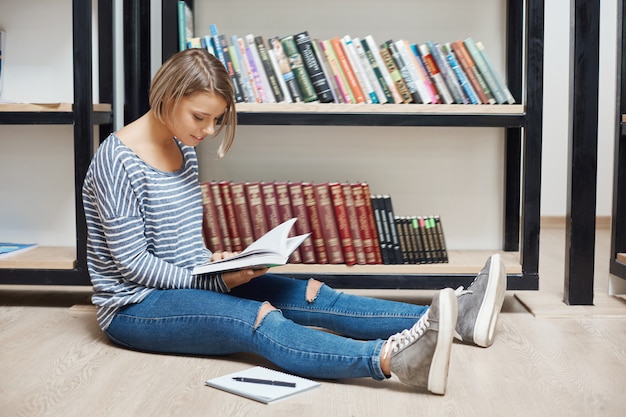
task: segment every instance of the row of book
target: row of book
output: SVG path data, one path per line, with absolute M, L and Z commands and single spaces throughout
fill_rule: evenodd
M 266 39 L 262 35 L 230 36 L 219 33 L 215 24 L 210 24 L 211 34 L 188 39 L 186 47 L 205 48 L 222 61 L 231 76 L 237 102 L 265 103 L 296 102 L 353 103 L 492 104 L 514 104 L 515 100 L 499 72 L 494 67 L 482 43 L 470 37 L 443 44 L 431 41 L 423 43 L 411 43 L 406 40 L 387 40 L 379 45 L 370 34 L 362 38 L 346 36 L 322 40 L 312 38 L 307 31 L 291 35 Z
M 203 230 L 207 247 L 213 251 L 241 251 L 264 234 L 288 219 L 297 218 L 292 235 L 311 234 L 291 256 L 290 263 L 323 264 L 404 264 L 439 263 L 448 261 L 441 221 L 438 216 L 395 216 L 390 196 L 371 195 L 368 183 L 329 182 L 317 183 L 298 181 L 253 181 L 247 182 L 210 181 L 201 183 L 204 212 Z

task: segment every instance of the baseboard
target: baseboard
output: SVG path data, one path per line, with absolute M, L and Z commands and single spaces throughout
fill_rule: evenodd
M 540 224 L 541 228 L 562 228 L 566 226 L 566 216 L 541 216 L 540 220 Z M 610 229 L 611 225 L 611 216 L 596 216 L 596 227 L 599 229 Z

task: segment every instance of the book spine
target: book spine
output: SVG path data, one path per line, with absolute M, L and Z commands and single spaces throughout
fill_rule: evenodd
M 282 43 L 278 37 L 273 37 L 269 39 L 271 47 L 281 72 L 288 91 L 291 97 L 292 102 L 298 103 L 299 102 L 303 102 L 302 94 L 289 63 L 289 61 L 282 46 Z
M 458 40 L 451 43 L 454 52 L 462 67 L 469 79 L 482 104 L 495 104 L 495 98 L 490 100 L 484 88 L 486 83 L 483 88 L 484 80 L 478 78 L 480 75 L 465 47 L 464 43 L 460 40 Z
M 287 85 L 275 55 L 275 52 L 272 48 L 267 51 L 270 61 L 275 73 L 277 74 L 277 79 L 281 90 L 284 96 L 283 102 L 292 104 L 293 100 L 289 91 L 289 87 Z
M 425 81 L 428 76 L 428 74 L 424 71 L 422 66 L 418 66 L 415 57 L 406 45 L 406 41 L 400 40 L 396 42 L 396 47 L 399 53 L 410 73 L 414 84 L 416 88 L 419 99 L 421 103 L 428 104 L 432 103 L 432 94 Z
M 349 223 L 345 196 L 343 192 L 343 188 L 341 184 L 337 182 L 332 182 L 328 184 L 328 189 L 336 220 L 336 223 L 345 264 L 350 265 L 356 264 L 356 253 Z
M 220 191 L 221 198 L 222 198 L 228 231 L 230 237 L 231 247 L 233 251 L 239 251 L 243 250 L 242 243 L 238 228 L 237 219 L 232 196 L 230 181 L 220 181 L 218 184 Z
M 321 52 L 320 41 L 317 39 L 312 39 L 312 46 L 315 54 L 319 62 L 325 77 L 330 87 L 333 100 L 333 102 L 338 103 L 342 102 L 338 94 L 338 88 L 333 74 L 331 70 L 327 59 L 325 54 Z
M 218 40 L 221 44 L 223 62 L 228 72 L 232 82 L 234 89 L 235 98 L 236 102 L 244 102 L 244 96 L 243 96 L 241 83 L 235 71 L 234 67 L 229 50 L 230 46 L 228 41 L 225 35 L 218 35 Z
M 372 36 L 368 34 L 364 39 L 368 46 L 374 58 L 386 84 L 391 93 L 393 99 L 392 103 L 403 103 L 402 98 L 397 90 L 393 80 L 381 55 L 378 45 Z
M 242 57 L 242 62 L 244 63 L 245 71 L 244 76 L 247 76 L 249 80 L 249 84 L 251 88 L 251 102 L 263 103 L 263 100 L 260 92 L 262 89 L 260 85 L 260 81 L 255 77 L 256 69 L 250 51 L 249 51 L 243 38 L 239 37 L 237 39 L 237 44 L 241 53 Z
M 178 33 L 178 37 L 179 51 L 185 50 L 187 45 L 186 36 L 186 18 L 185 13 L 186 13 L 185 9 L 186 5 L 184 1 L 179 0 L 177 4 L 177 13 Z
M 253 34 L 249 34 L 245 36 L 246 47 L 249 52 L 249 60 L 255 64 L 252 69 L 257 83 L 257 87 L 260 87 L 260 92 L 263 103 L 275 103 L 276 100 L 273 94 L 266 74 L 261 61 Z
M 366 39 L 361 39 L 360 42 L 361 46 L 361 50 L 368 62 L 379 86 L 380 91 L 381 103 L 394 103 L 394 99 L 392 94 L 375 57 Z M 384 96 L 384 101 L 382 98 Z
M 217 217 L 217 214 L 212 195 L 210 183 L 204 182 L 200 184 L 202 197 L 203 211 L 204 216 L 203 219 L 203 232 L 205 243 L 208 249 L 214 252 L 224 251 L 223 241 Z
M 366 103 L 373 104 L 379 104 L 378 98 L 367 76 L 358 56 L 352 39 L 346 34 L 341 40 L 344 51 L 357 80 L 365 96 Z
M 275 190 L 275 186 L 273 182 L 269 181 L 260 181 L 261 194 L 268 228 L 270 230 L 277 226 L 281 223 L 278 208 L 278 203 Z
M 363 241 L 360 230 L 358 215 L 356 210 L 353 192 L 351 184 L 347 183 L 341 184 L 345 203 L 348 227 L 349 227 L 355 254 L 356 263 L 362 265 L 367 263 Z
M 389 73 L 395 87 L 400 95 L 401 99 L 400 103 L 409 103 L 413 101 L 413 98 L 397 66 L 393 58 L 392 54 L 390 50 L 386 44 L 382 44 L 379 51 L 382 58 Z
M 278 210 L 279 224 L 289 220 L 294 217 L 291 201 L 289 193 L 288 184 L 286 181 L 280 181 L 278 182 L 274 182 L 274 186 Z M 299 246 L 292 254 L 289 260 L 290 263 L 302 263 L 301 251 Z M 296 230 L 292 228 L 288 236 L 293 238 L 296 234 Z
M 408 65 L 402 58 L 395 43 L 391 39 L 385 43 L 388 48 L 395 63 L 406 85 L 413 100 L 412 101 L 416 103 L 420 103 L 421 99 L 417 91 L 417 88 L 410 71 Z
M 456 76 L 460 86 L 470 104 L 480 104 L 480 100 L 473 88 L 470 82 L 462 68 L 460 66 L 453 51 L 452 50 L 449 44 L 443 44 L 442 47 L 442 52 L 446 57 L 453 72 Z
M 206 49 L 211 55 L 217 56 L 215 52 L 215 49 L 213 45 L 212 37 L 210 35 L 206 35 L 202 37 L 202 47 Z
M 235 70 L 238 75 L 242 85 L 244 97 L 246 102 L 256 102 L 256 93 L 253 84 L 253 78 L 247 61 L 244 57 L 244 53 L 242 53 L 240 42 L 241 38 L 234 35 L 231 38 L 231 48 L 229 48 L 231 55 L 235 55 L 235 59 L 232 59 L 235 64 Z
M 328 103 L 333 102 L 333 97 L 330 86 L 323 71 L 321 64 L 317 57 L 313 48 L 312 41 L 307 31 L 304 31 L 297 34 L 293 37 L 299 52 L 303 59 L 304 66 L 315 91 L 318 99 L 322 103 Z
M 391 246 L 391 251 L 392 255 L 393 263 L 398 264 L 403 264 L 403 258 L 398 234 L 399 235 L 395 221 L 395 216 L 391 199 L 389 195 L 382 196 L 383 208 L 384 213 L 386 216 L 386 222 L 388 226 L 389 230 L 389 235 Z
M 380 243 L 379 238 L 377 232 L 377 228 L 374 209 L 372 203 L 372 196 L 368 182 L 363 182 L 359 185 L 361 185 L 363 191 L 364 201 L 369 218 L 370 228 L 372 235 L 373 243 L 376 249 L 377 263 L 383 263 L 382 254 L 380 247 Z
M 316 263 L 315 250 L 313 243 L 312 229 L 304 199 L 302 184 L 299 182 L 288 182 L 287 186 L 288 190 L 294 217 L 298 219 L 295 225 L 296 233 L 299 235 L 310 233 L 312 234 L 301 244 L 300 248 L 302 262 L 306 264 L 312 264 Z
M 244 248 L 248 246 L 254 242 L 254 233 L 252 227 L 252 223 L 249 212 L 244 183 L 242 182 L 231 183 L 231 189 L 233 204 L 234 208 L 242 244 Z
M 259 181 L 255 181 L 253 182 L 248 182 L 244 183 L 251 221 L 252 222 L 254 239 L 258 239 L 269 230 L 266 218 L 264 205 L 263 204 L 263 198 Z
M 485 82 L 492 93 L 497 103 L 500 105 L 508 101 L 496 80 L 492 72 L 486 63 L 475 42 L 472 37 L 470 37 L 464 40 L 464 44 L 467 50 L 481 74 Z
M 327 41 L 320 41 L 320 46 L 329 63 L 330 68 L 332 72 L 340 94 L 344 103 L 352 104 L 356 103 L 350 90 L 346 79 L 342 72 L 329 40 Z
M 445 241 L 445 237 L 441 220 L 440 216 L 434 216 L 435 227 L 439 241 L 439 243 L 441 250 L 441 257 L 443 263 L 448 263 L 449 261 L 446 242 Z
M 422 43 L 419 47 L 421 55 L 429 74 L 435 85 L 441 97 L 444 104 L 450 104 L 453 102 L 453 98 L 444 80 L 439 68 L 436 63 L 427 45 Z
M 347 81 L 355 101 L 355 103 L 366 103 L 366 99 L 348 59 L 340 38 L 336 37 L 330 39 L 330 43 L 342 71 Z
M 411 264 L 409 244 L 408 243 L 407 236 L 404 224 L 405 223 L 403 218 L 397 215 L 394 219 L 395 224 L 398 231 L 398 238 L 400 242 L 400 246 L 402 255 L 402 264 Z
M 491 70 L 493 74 L 496 81 L 506 97 L 506 101 L 510 104 L 514 104 L 516 101 L 505 82 L 500 73 L 496 70 L 483 45 L 481 42 L 476 42 L 477 47 L 484 59 L 486 64 Z
M 300 88 L 304 102 L 310 102 L 319 101 L 314 87 L 305 69 L 302 56 L 299 52 L 293 36 L 289 35 L 281 38 L 281 42 L 284 51 L 289 60 L 291 70 L 292 70 Z
M 324 234 L 318 210 L 313 183 L 303 182 L 302 187 L 305 205 L 308 213 L 311 227 L 311 231 L 313 239 L 313 243 L 315 250 L 316 259 L 318 264 L 327 264 L 329 261 L 329 257 L 324 239 Z
M 344 256 L 335 214 L 329 189 L 328 183 L 318 183 L 313 185 L 315 198 L 318 210 L 319 216 L 328 256 L 329 263 L 334 264 L 340 264 L 344 263 Z
M 376 222 L 376 227 L 382 260 L 382 264 L 388 265 L 393 263 L 392 258 L 390 237 L 388 228 L 386 226 L 386 217 L 383 211 L 381 196 L 371 196 L 370 198 Z
M 381 263 L 378 245 L 375 241 L 374 237 L 376 233 L 376 230 L 372 228 L 372 214 L 373 214 L 366 204 L 365 198 L 369 198 L 369 196 L 365 197 L 363 187 L 360 183 L 349 184 L 352 189 L 355 210 L 360 234 L 367 264 L 377 264 Z
M 221 195 L 219 184 L 215 181 L 210 181 L 210 185 L 213 201 L 215 207 L 220 231 L 222 238 L 223 246 L 225 251 L 233 251 L 226 216 L 224 205 Z
M 428 40 L 427 45 L 436 64 L 439 69 L 450 92 L 456 104 L 466 104 L 469 102 L 465 97 L 458 81 L 442 51 L 440 44 Z
M 263 36 L 258 35 L 254 37 L 255 44 L 262 64 L 269 82 L 270 87 L 275 98 L 276 102 L 280 102 L 284 101 L 284 96 L 278 82 L 277 75 L 274 70 L 269 57 Z

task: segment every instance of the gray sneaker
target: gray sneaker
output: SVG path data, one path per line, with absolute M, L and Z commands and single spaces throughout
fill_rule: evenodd
M 450 288 L 439 291 L 434 298 L 430 307 L 413 327 L 391 336 L 388 340 L 383 352 L 383 358 L 391 354 L 390 361 L 391 372 L 398 377 L 401 382 L 414 387 L 425 388 L 432 393 L 441 395 L 445 394 L 447 383 L 450 355 L 456 320 L 458 315 L 456 293 Z
M 500 261 L 500 254 L 494 254 L 487 261 L 485 265 L 469 287 L 465 291 L 461 287 L 456 290 L 459 314 L 456 327 L 457 337 L 464 342 L 482 347 L 488 347 L 492 345 L 497 321 L 503 304 L 506 288 L 506 273 L 504 264 Z

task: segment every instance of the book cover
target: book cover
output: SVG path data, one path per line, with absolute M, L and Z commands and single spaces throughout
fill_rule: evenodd
M 508 87 L 499 71 L 497 71 L 492 62 L 482 43 L 483 42 L 476 42 L 476 45 L 487 65 L 491 70 L 494 76 L 496 81 L 502 90 L 506 97 L 507 102 L 510 104 L 515 104 L 516 100 L 512 95 Z
M 403 80 L 412 98 L 412 102 L 416 103 L 420 103 L 422 102 L 417 90 L 416 84 L 412 76 L 408 63 L 404 61 L 394 41 L 389 39 L 385 44 L 389 51 L 398 69 Z
M 444 80 L 456 104 L 467 104 L 468 100 L 464 95 L 463 91 L 445 56 L 444 55 L 440 44 L 428 40 L 427 45 Z
M 296 181 L 287 182 L 288 191 L 294 217 L 299 218 L 295 225 L 296 234 L 311 234 L 302 244 L 299 249 L 303 263 L 310 264 L 316 263 L 315 250 L 313 243 L 312 231 L 307 208 L 305 204 L 303 191 L 301 183 Z
M 293 396 L 320 386 L 320 383 L 308 379 L 277 371 L 267 368 L 258 366 L 205 381 L 205 385 L 215 388 L 248 398 L 262 403 L 269 404 Z
M 284 96 L 278 82 L 277 76 L 271 63 L 269 56 L 267 52 L 267 48 L 263 36 L 257 34 L 254 39 L 260 59 L 266 74 L 270 87 L 275 98 L 276 102 L 280 102 L 284 101 Z
M 292 218 L 269 231 L 242 251 L 231 257 L 196 266 L 192 272 L 195 275 L 231 271 L 245 269 L 261 269 L 285 264 L 289 261 L 289 257 L 308 236 L 304 235 L 289 237 L 289 233 L 297 219 Z
M 371 220 L 373 214 L 366 204 L 365 199 L 369 199 L 369 194 L 366 198 L 362 185 L 358 183 L 351 184 L 355 210 L 356 212 L 359 230 L 365 254 L 367 264 L 379 264 L 382 262 L 379 258 L 379 247 L 374 238 L 376 234 L 376 230 L 372 228 L 372 224 L 375 224 Z
M 392 103 L 402 103 L 403 101 L 388 70 L 387 66 L 380 53 L 380 50 L 377 44 L 372 35 L 368 35 L 363 39 L 368 46 L 371 53 L 374 58 L 386 84 L 390 91 L 393 99 Z
M 397 103 L 409 103 L 413 102 L 413 98 L 397 66 L 390 50 L 387 44 L 381 44 L 379 51 L 382 59 L 387 69 L 395 87 L 402 100 Z
M 464 71 L 468 77 L 475 91 L 479 97 L 482 104 L 495 104 L 495 100 L 489 91 L 487 86 L 478 69 L 475 65 L 464 44 L 460 39 L 451 43 L 452 48 Z
M 327 264 L 329 261 L 329 256 L 326 247 L 322 226 L 315 196 L 315 193 L 313 184 L 309 182 L 301 182 L 304 201 L 307 212 L 310 222 L 313 244 L 315 250 L 316 260 L 317 264 Z
M 219 183 L 215 181 L 211 181 L 209 184 L 210 190 L 211 188 L 212 201 L 216 211 L 216 214 L 220 232 L 222 238 L 223 246 L 225 251 L 231 251 L 233 250 L 227 222 L 227 218 L 223 200 L 221 194 Z
M 243 247 L 239 231 L 233 200 L 230 181 L 220 181 L 218 184 L 224 208 L 225 218 L 228 230 L 228 234 L 230 238 L 231 249 L 234 251 L 241 251 Z
M 39 244 L 24 244 L 20 243 L 0 242 L 0 259 L 12 256 L 17 255 L 36 248 Z
M 339 37 L 330 38 L 330 45 L 336 57 L 343 75 L 344 75 L 356 103 L 366 103 L 366 98 L 349 61 L 341 41 Z
M 253 234 L 255 239 L 258 239 L 269 230 L 265 209 L 263 203 L 263 197 L 262 195 L 260 181 L 254 181 L 250 182 L 245 182 L 244 185 L 251 220 L 253 229 Z
M 318 100 L 322 103 L 329 103 L 334 101 L 330 86 L 323 71 L 321 63 L 315 53 L 312 43 L 312 41 L 307 31 L 303 31 L 294 35 L 293 37 L 299 52 L 303 59 L 304 67 L 307 73 L 317 95 Z
M 278 214 L 279 222 L 281 223 L 288 220 L 288 219 L 296 217 L 293 212 L 287 181 L 275 181 L 274 186 L 278 210 Z M 290 261 L 292 263 L 302 263 L 301 250 L 301 246 L 293 252 Z M 298 228 L 294 227 L 290 232 L 289 237 L 293 237 L 297 234 L 302 234 L 298 232 Z
M 224 251 L 224 248 L 222 236 L 217 217 L 217 212 L 213 200 L 211 186 L 207 181 L 200 184 L 202 197 L 203 211 L 203 234 L 206 247 L 213 252 Z
M 353 40 L 346 34 L 341 40 L 344 51 L 354 73 L 357 81 L 363 92 L 365 97 L 366 103 L 373 104 L 379 104 L 380 102 L 368 77 L 357 53 Z
M 394 103 L 394 99 L 391 91 L 387 83 L 379 66 L 378 62 L 373 53 L 366 39 L 361 39 L 360 42 L 361 48 L 357 49 L 359 53 L 363 53 L 368 62 L 371 69 L 379 86 L 380 93 L 378 94 L 382 103 Z
M 246 50 L 249 55 L 248 59 L 249 59 L 257 87 L 263 103 L 275 103 L 276 100 L 272 91 L 256 46 L 255 36 L 253 34 L 249 34 L 244 37 L 246 45 Z
M 313 185 L 315 198 L 324 240 L 328 257 L 329 264 L 342 264 L 345 260 L 334 209 L 328 183 L 317 183 Z
M 341 98 L 341 102 L 351 104 L 356 103 L 348 85 L 347 80 L 343 74 L 340 67 L 329 40 L 324 40 L 319 43 L 321 49 L 329 64 L 330 69 L 337 86 L 338 94 Z
M 288 58 L 285 53 L 280 40 L 278 37 L 270 37 L 269 42 L 270 46 L 279 68 L 284 81 L 286 85 L 292 101 L 296 103 L 303 102 L 302 94 L 290 65 Z
M 355 256 L 357 264 L 367 264 L 367 261 L 363 241 L 360 230 L 359 225 L 358 215 L 355 207 L 354 196 L 351 184 L 349 183 L 343 183 L 341 185 L 343 193 L 346 210 L 346 214 L 352 240 L 352 244 L 354 248 Z
M 484 79 L 485 82 L 489 88 L 498 104 L 502 104 L 507 103 L 507 98 L 496 80 L 494 75 L 484 59 L 473 38 L 469 37 L 463 41 L 466 48 Z
M 317 93 L 305 68 L 302 55 L 299 52 L 294 37 L 290 35 L 280 38 L 283 49 L 289 61 L 290 67 L 295 77 L 301 92 L 304 102 L 311 102 L 318 101 Z
M 344 258 L 344 263 L 347 265 L 352 265 L 356 264 L 356 253 L 353 239 L 348 217 L 345 196 L 343 192 L 343 188 L 341 184 L 337 182 L 332 182 L 328 184 L 328 188 L 335 215 L 340 242 Z
M 441 46 L 442 52 L 446 58 L 448 62 L 451 69 L 456 77 L 463 92 L 470 104 L 480 104 L 479 98 L 473 88 L 470 82 L 462 68 L 461 68 L 455 55 L 450 46 L 450 44 L 446 43 Z
M 422 44 L 418 46 L 422 59 L 429 74 L 435 85 L 444 104 L 450 104 L 453 102 L 453 98 L 435 61 L 427 44 Z
M 244 182 L 231 182 L 231 188 L 232 200 L 242 245 L 244 247 L 248 246 L 255 240 L 246 195 Z

